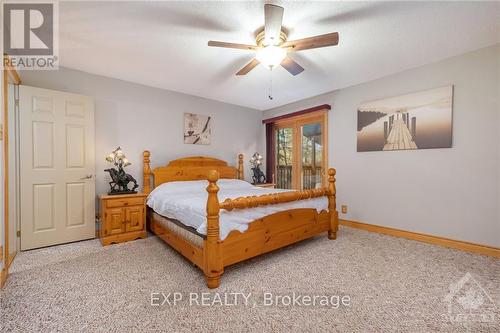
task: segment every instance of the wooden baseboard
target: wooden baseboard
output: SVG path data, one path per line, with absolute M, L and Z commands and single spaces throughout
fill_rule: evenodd
M 4 267 L 0 272 L 0 288 L 4 288 L 3 287 L 7 279 L 7 274 L 8 276 L 7 269 Z
M 9 254 L 7 261 L 7 266 L 9 269 L 17 253 L 15 250 L 14 252 Z
M 500 248 L 472 243 L 463 241 L 454 240 L 446 238 L 408 231 L 393 228 L 347 220 L 340 220 L 339 223 L 344 226 L 350 227 L 367 231 L 379 233 L 388 235 L 427 243 L 446 247 L 495 257 L 500 258 Z

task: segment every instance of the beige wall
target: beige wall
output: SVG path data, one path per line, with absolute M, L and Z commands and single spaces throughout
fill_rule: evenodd
M 96 193 L 105 193 L 108 189 L 109 176 L 102 171 L 109 166 L 104 158 L 117 146 L 121 146 L 132 164 L 127 170 L 142 184 L 142 151 L 146 149 L 152 152 L 151 162 L 153 167 L 165 164 L 172 159 L 194 155 L 213 156 L 227 161 L 233 165 L 237 164 L 237 153 L 243 153 L 246 157 L 246 177 L 250 175 L 248 168 L 248 158 L 256 151 L 263 151 L 260 140 L 261 112 L 251 109 L 170 91 L 149 87 L 69 69 L 63 68 L 58 71 L 45 71 L 41 72 L 27 71 L 22 73 L 23 84 L 33 86 L 93 96 L 96 104 L 96 161 L 97 178 Z M 211 145 L 188 145 L 183 143 L 183 116 L 185 112 L 209 115 L 213 117 L 213 133 Z
M 266 118 L 322 104 L 331 104 L 329 123 L 329 164 L 337 169 L 338 189 L 338 203 L 348 205 L 349 212 L 341 218 L 407 230 L 500 247 L 500 135 L 499 83 L 500 45 L 497 45 L 359 85 L 336 91 L 263 112 Z M 356 153 L 357 106 L 363 102 L 449 85 L 454 84 L 453 137 L 453 148 L 410 151 L 376 152 Z

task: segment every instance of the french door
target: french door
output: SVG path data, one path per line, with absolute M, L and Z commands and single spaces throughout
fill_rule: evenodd
M 275 162 L 274 179 L 277 188 L 290 189 L 313 189 L 326 185 L 326 178 L 325 178 L 328 160 L 327 155 L 327 110 L 287 119 L 275 123 Z

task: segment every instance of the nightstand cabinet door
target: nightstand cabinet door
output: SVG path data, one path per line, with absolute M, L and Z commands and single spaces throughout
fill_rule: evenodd
M 104 246 L 116 243 L 131 241 L 140 238 L 147 238 L 146 225 L 146 199 L 147 195 L 142 193 L 135 194 L 111 195 L 100 195 L 101 212 L 101 220 L 102 222 L 100 236 L 102 245 Z
M 107 209 L 105 219 L 105 228 L 104 232 L 106 236 L 124 233 L 126 228 L 125 220 L 126 222 L 125 213 L 125 209 L 121 208 L 110 208 L 112 209 Z
M 144 207 L 142 206 L 137 206 L 133 207 L 129 207 L 125 208 L 126 224 L 126 231 L 128 232 L 135 231 L 139 231 L 143 230 L 144 226 Z

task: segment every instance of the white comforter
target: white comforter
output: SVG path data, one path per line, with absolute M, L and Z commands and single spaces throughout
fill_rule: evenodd
M 183 181 L 164 183 L 153 190 L 148 197 L 147 204 L 157 213 L 166 217 L 175 219 L 188 226 L 194 227 L 199 234 L 207 234 L 206 204 L 208 195 L 206 188 L 209 183 L 205 180 L 199 181 Z M 231 211 L 221 210 L 219 222 L 220 230 L 220 239 L 224 240 L 232 230 L 237 230 L 244 233 L 248 228 L 248 224 L 255 220 L 274 213 L 295 208 L 314 208 L 319 212 L 328 208 L 328 201 L 326 197 L 320 197 L 311 199 L 273 205 L 269 205 Z M 219 189 L 218 196 L 220 203 L 228 198 L 234 199 L 238 197 L 290 191 L 289 190 L 269 189 L 256 187 L 244 181 L 232 179 L 222 179 L 217 182 Z

